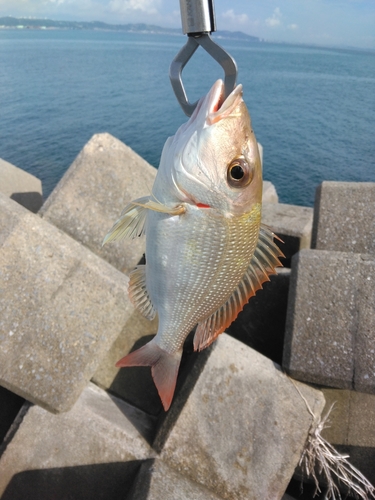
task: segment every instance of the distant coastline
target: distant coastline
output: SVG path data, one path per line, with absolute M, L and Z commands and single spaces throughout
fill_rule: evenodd
M 18 18 L 8 16 L 6 17 L 0 17 L 0 29 L 50 30 L 83 30 L 106 31 L 113 31 L 130 33 L 151 34 L 162 34 L 182 36 L 182 29 L 166 28 L 155 25 L 150 25 L 142 23 L 134 24 L 110 24 L 98 21 L 88 22 L 64 21 L 57 21 L 48 19 Z M 215 33 L 215 37 L 225 39 L 239 40 L 251 42 L 258 42 L 262 41 L 260 38 L 246 34 L 240 31 L 233 32 L 220 30 Z

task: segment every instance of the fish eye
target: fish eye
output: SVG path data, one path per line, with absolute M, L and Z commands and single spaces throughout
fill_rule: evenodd
M 237 158 L 229 164 L 227 171 L 227 178 L 228 184 L 232 187 L 237 188 L 241 188 L 247 186 L 251 181 L 253 177 L 253 170 L 248 163 L 244 158 Z

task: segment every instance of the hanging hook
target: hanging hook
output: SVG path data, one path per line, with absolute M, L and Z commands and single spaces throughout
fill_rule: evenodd
M 233 58 L 220 46 L 214 42 L 210 36 L 211 32 L 216 31 L 213 0 L 180 0 L 181 13 L 183 32 L 188 35 L 188 40 L 173 60 L 171 64 L 169 74 L 172 86 L 177 99 L 186 116 L 191 116 L 196 106 L 198 101 L 192 104 L 188 100 L 182 80 L 182 70 L 200 45 L 214 59 L 223 67 L 225 76 L 224 80 L 225 92 L 225 97 L 227 97 L 235 87 L 237 75 L 237 67 Z

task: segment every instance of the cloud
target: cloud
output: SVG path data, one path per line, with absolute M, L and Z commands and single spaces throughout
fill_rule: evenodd
M 290 30 L 296 30 L 298 29 L 298 25 L 296 24 L 290 24 L 286 27 Z
M 159 0 L 111 0 L 109 3 L 109 9 L 113 12 L 122 13 L 126 13 L 134 11 L 140 11 L 149 14 L 158 14 Z
M 249 21 L 247 14 L 235 14 L 233 9 L 230 9 L 225 12 L 222 15 L 223 18 L 236 23 L 241 24 L 245 24 Z
M 281 19 L 282 15 L 280 9 L 278 7 L 274 9 L 273 15 L 265 20 L 266 25 L 270 27 L 275 27 L 281 24 Z

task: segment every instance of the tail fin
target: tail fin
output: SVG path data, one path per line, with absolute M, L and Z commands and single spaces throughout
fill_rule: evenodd
M 149 343 L 137 350 L 127 355 L 116 363 L 116 367 L 141 366 L 151 366 L 152 376 L 162 402 L 165 412 L 169 409 L 173 398 L 182 351 L 171 354 L 157 346 L 155 342 L 151 341 Z

